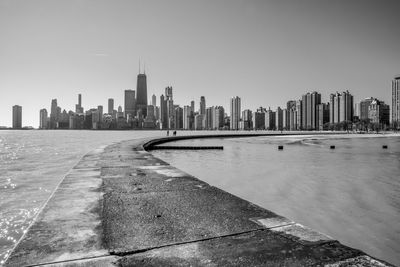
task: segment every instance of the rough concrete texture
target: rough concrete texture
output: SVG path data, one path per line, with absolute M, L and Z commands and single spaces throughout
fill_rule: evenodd
M 179 245 L 160 248 L 147 251 L 142 253 L 126 256 L 119 260 L 120 266 L 312 266 L 328 264 L 340 260 L 359 256 L 361 252 L 344 246 L 337 242 L 327 243 L 322 245 L 312 246 L 306 246 L 296 242 L 292 242 L 285 235 L 281 235 L 267 230 L 259 230 L 242 234 Z
M 88 153 L 82 159 L 63 180 L 26 234 L 18 244 L 7 261 L 6 266 L 95 266 L 324 266 L 391 266 L 370 257 L 358 250 L 346 247 L 326 236 L 212 186 L 159 160 L 143 149 L 143 145 L 158 143 L 147 140 L 132 140 L 113 144 Z

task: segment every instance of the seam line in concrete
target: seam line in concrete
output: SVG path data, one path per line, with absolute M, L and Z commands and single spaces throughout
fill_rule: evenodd
M 255 232 L 264 231 L 268 229 L 255 229 L 253 230 L 252 230 L 225 235 L 217 236 L 208 238 L 200 239 L 184 242 L 173 243 L 165 245 L 154 247 L 143 249 L 131 251 L 123 252 L 110 252 L 110 255 L 122 256 L 126 256 L 133 255 L 153 250 L 163 248 L 176 246 L 207 241 L 216 239 L 229 237 L 243 235 L 241 234 L 246 234 Z
M 116 256 L 111 255 L 107 254 L 109 255 L 104 255 L 98 256 L 88 257 L 76 259 L 60 261 L 47 262 L 38 264 L 30 265 L 25 265 L 27 266 L 25 267 L 47 266 L 45 265 L 54 264 L 59 264 L 64 263 L 75 262 L 79 261 L 95 259 L 109 258 L 113 258 Z

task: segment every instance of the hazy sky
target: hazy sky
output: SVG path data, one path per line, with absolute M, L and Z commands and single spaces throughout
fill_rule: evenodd
M 39 126 L 39 109 L 44 108 L 50 109 L 51 99 L 56 98 L 63 109 L 74 110 L 78 92 L 82 94 L 84 110 L 101 105 L 107 110 L 107 98 L 114 98 L 116 106 L 123 105 L 124 89 L 136 89 L 136 79 L 139 59 L 146 64 L 149 99 L 154 92 L 158 101 L 166 86 L 173 85 L 175 102 L 183 106 L 195 100 L 197 110 L 200 96 L 205 95 L 207 106 L 221 105 L 228 109 L 230 96 L 236 95 L 242 97 L 242 109 L 248 108 L 285 106 L 287 100 L 300 98 L 303 93 L 314 90 L 321 92 L 323 101 L 327 101 L 329 93 L 348 89 L 354 95 L 356 100 L 371 96 L 379 98 L 390 104 L 391 94 L 390 82 L 400 71 L 400 0 L 295 0 L 291 1 L 275 0 L 196 0 L 123 1 L 119 0 L 0 0 L 0 125 L 12 126 L 12 105 L 18 104 L 23 107 L 23 126 Z

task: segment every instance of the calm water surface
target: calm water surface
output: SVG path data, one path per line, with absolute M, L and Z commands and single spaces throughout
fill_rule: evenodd
M 362 250 L 371 255 L 400 266 L 400 137 L 373 137 L 353 138 L 335 136 L 325 137 L 319 136 L 299 137 L 261 137 L 229 139 L 188 140 L 168 144 L 173 145 L 224 145 L 224 151 L 191 151 L 171 151 L 163 150 L 151 152 L 156 156 L 185 171 L 209 183 L 305 225 L 331 236 L 345 244 Z M 284 151 L 278 151 L 277 146 L 284 143 Z M 330 145 L 336 145 L 336 150 L 330 150 Z M 382 145 L 388 145 L 389 149 L 382 149 Z

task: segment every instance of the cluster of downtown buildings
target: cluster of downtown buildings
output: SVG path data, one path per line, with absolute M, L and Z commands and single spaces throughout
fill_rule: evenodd
M 107 111 L 101 106 L 84 111 L 81 94 L 78 95 L 78 102 L 75 107 L 75 111 L 62 110 L 57 104 L 57 99 L 52 99 L 50 115 L 46 109 L 40 109 L 40 129 L 168 129 L 191 130 L 318 130 L 342 130 L 351 129 L 366 130 L 372 126 L 376 129 L 388 128 L 391 121 L 393 128 L 398 129 L 400 118 L 400 76 L 396 76 L 392 82 L 392 109 L 382 101 L 371 97 L 354 104 L 354 96 L 348 91 L 331 94 L 328 103 L 321 103 L 321 94 L 317 92 L 310 92 L 302 95 L 301 99 L 288 101 L 285 107 L 273 110 L 260 107 L 254 112 L 248 109 L 241 111 L 241 99 L 237 96 L 231 98 L 229 116 L 222 106 L 207 107 L 205 97 L 201 96 L 198 110 L 196 111 L 194 101 L 182 107 L 174 103 L 173 88 L 169 86 L 165 88 L 165 93 L 160 96 L 158 106 L 156 97 L 153 93 L 149 104 L 147 94 L 147 78 L 145 73 L 138 73 L 136 90 L 125 90 L 124 101 L 124 109 L 120 106 L 115 110 L 113 98 L 108 99 Z M 13 128 L 21 128 L 22 114 L 22 107 L 15 105 L 13 109 Z

